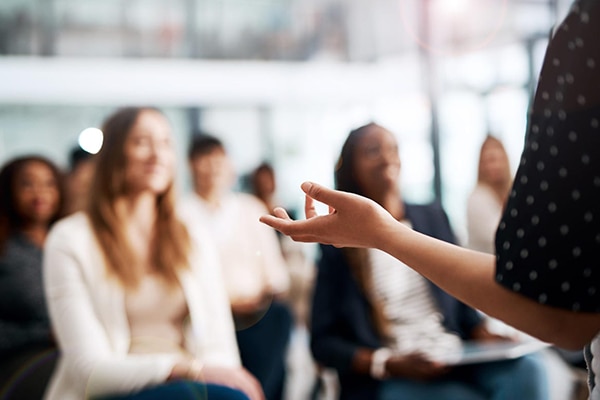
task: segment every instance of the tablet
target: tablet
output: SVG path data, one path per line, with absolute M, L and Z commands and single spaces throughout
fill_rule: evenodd
M 529 340 L 525 341 L 495 341 L 491 342 L 471 341 L 464 341 L 461 350 L 454 353 L 449 353 L 436 357 L 436 361 L 444 362 L 449 365 L 461 365 L 497 361 L 517 358 L 540 350 L 551 345 L 547 343 L 535 340 Z

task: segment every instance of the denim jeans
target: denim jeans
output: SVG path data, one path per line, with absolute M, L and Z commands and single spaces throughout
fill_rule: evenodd
M 416 400 L 433 399 L 456 400 L 512 400 L 516 399 L 545 400 L 549 398 L 549 387 L 545 369 L 542 358 L 539 354 L 532 354 L 513 360 L 484 363 L 466 366 L 458 367 L 445 377 L 436 380 L 426 381 L 418 381 L 403 379 L 390 379 L 382 382 L 379 394 L 378 400 Z
M 198 382 L 184 381 L 176 381 L 151 387 L 130 395 L 116 396 L 112 396 L 97 398 L 94 400 L 163 400 L 167 399 L 171 400 L 249 400 L 247 396 L 241 391 L 223 386 Z

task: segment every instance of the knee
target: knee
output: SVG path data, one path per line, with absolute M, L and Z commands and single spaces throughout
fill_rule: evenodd
M 541 356 L 537 354 L 531 354 L 519 358 L 514 361 L 514 376 L 520 376 L 527 377 L 528 380 L 533 381 L 537 381 L 541 383 L 546 383 L 547 377 L 547 369 L 545 364 Z

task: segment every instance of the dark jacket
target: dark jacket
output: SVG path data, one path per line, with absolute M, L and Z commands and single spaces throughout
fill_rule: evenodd
M 370 306 L 360 287 L 352 273 L 342 251 L 332 246 L 320 245 L 321 257 L 318 264 L 318 272 L 312 307 L 311 324 L 311 351 L 317 362 L 338 371 L 341 391 L 340 400 L 377 399 L 378 382 L 370 377 L 354 373 L 350 368 L 354 354 L 361 346 L 375 349 L 383 346 L 370 315 Z M 446 328 L 459 334 L 465 340 L 474 327 L 481 323 L 482 319 L 478 312 L 462 303 L 431 283 L 431 292 L 444 317 L 444 324 Z M 420 205 L 407 205 L 405 210 L 414 230 L 451 243 L 456 242 L 446 214 L 438 204 Z

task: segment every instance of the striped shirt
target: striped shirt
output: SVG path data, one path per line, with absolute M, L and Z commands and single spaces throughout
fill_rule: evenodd
M 401 354 L 407 354 L 419 352 L 434 360 L 440 355 L 458 350 L 461 345 L 460 337 L 446 330 L 443 324 L 443 317 L 431 293 L 428 281 L 419 274 L 403 263 L 386 253 L 376 249 L 369 249 L 370 266 L 372 275 L 374 295 L 378 304 L 383 305 L 383 313 L 389 328 L 392 337 L 389 347 Z

